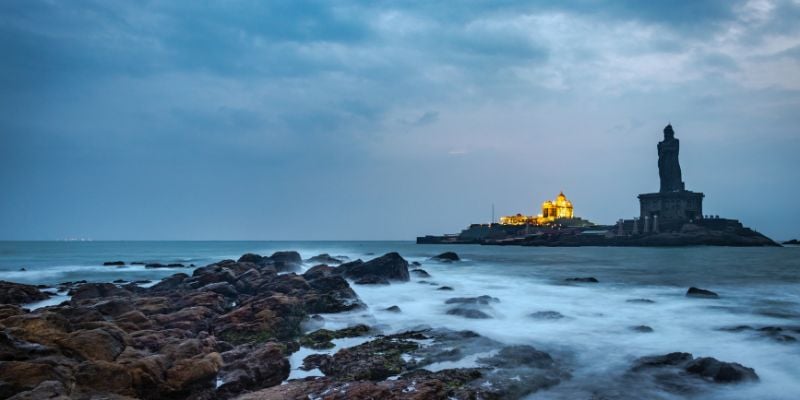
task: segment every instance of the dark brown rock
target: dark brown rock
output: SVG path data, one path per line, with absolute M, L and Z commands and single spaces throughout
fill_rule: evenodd
M 35 286 L 4 281 L 0 281 L 0 303 L 7 304 L 24 304 L 47 299 L 50 297 L 47 293 L 41 291 Z

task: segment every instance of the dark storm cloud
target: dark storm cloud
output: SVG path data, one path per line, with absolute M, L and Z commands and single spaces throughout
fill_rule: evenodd
M 409 237 L 419 232 L 452 230 L 474 220 L 491 201 L 508 211 L 530 211 L 530 196 L 543 197 L 570 184 L 588 216 L 605 223 L 631 211 L 625 199 L 644 189 L 653 172 L 635 172 L 623 182 L 609 182 L 587 170 L 588 159 L 611 159 L 608 170 L 649 160 L 607 156 L 652 146 L 663 118 L 688 127 L 696 146 L 712 146 L 722 130 L 735 145 L 729 151 L 752 154 L 764 146 L 779 146 L 783 154 L 799 147 L 794 137 L 799 102 L 797 1 L 680 1 L 662 2 L 583 0 L 575 1 L 356 2 L 296 1 L 165 2 L 84 1 L 80 2 L 0 1 L 0 182 L 8 194 L 0 199 L 0 238 L 50 238 L 73 235 L 113 238 L 320 238 Z M 787 156 L 753 161 L 764 175 L 798 165 Z M 599 184 L 615 185 L 614 197 L 589 201 L 590 194 L 609 192 Z M 788 235 L 788 226 L 766 221 L 766 228 Z M 545 171 L 555 164 L 568 164 L 557 178 Z M 627 140 L 612 146 L 608 136 L 618 132 Z M 744 217 L 760 222 L 768 217 L 748 210 Z M 741 182 L 751 192 L 761 183 L 755 178 Z M 687 150 L 686 165 L 704 163 Z M 432 200 L 428 207 L 416 207 L 422 195 Z M 787 200 L 799 194 L 781 187 Z M 476 194 L 476 181 L 487 187 Z

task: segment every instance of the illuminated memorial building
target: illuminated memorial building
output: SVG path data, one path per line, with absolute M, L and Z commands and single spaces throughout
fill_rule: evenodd
M 504 216 L 500 218 L 500 225 L 544 225 L 555 222 L 557 220 L 570 220 L 574 219 L 574 211 L 572 203 L 565 196 L 562 191 L 553 201 L 547 200 L 542 205 L 542 213 L 537 216 L 528 216 L 520 214 L 509 216 Z

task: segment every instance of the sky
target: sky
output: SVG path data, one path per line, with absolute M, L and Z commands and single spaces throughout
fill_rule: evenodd
M 7 0 L 0 2 L 0 239 L 127 239 L 410 240 L 419 235 L 457 232 L 471 223 L 489 222 L 493 214 L 539 214 L 541 203 L 563 191 L 574 204 L 576 216 L 606 224 L 638 215 L 638 194 L 659 191 L 656 144 L 670 122 L 681 142 L 680 160 L 687 189 L 705 193 L 704 213 L 740 219 L 744 224 L 779 240 L 800 236 L 800 0 L 550 1 L 185 1 L 69 1 Z

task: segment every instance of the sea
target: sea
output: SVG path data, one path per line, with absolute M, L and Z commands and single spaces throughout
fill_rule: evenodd
M 547 352 L 568 368 L 573 377 L 554 387 L 531 394 L 531 399 L 603 399 L 607 398 L 800 399 L 800 334 L 790 329 L 800 329 L 800 247 L 764 248 L 695 247 L 675 248 L 610 248 L 598 247 L 562 248 L 462 245 L 421 245 L 402 241 L 298 242 L 282 241 L 127 241 L 111 242 L 0 242 L 0 280 L 46 285 L 69 281 L 158 280 L 186 268 L 147 269 L 140 265 L 102 266 L 105 261 L 176 263 L 200 266 L 226 259 L 235 259 L 248 252 L 267 255 L 280 250 L 297 250 L 304 259 L 321 253 L 366 260 L 395 250 L 410 262 L 417 261 L 432 277 L 388 286 L 352 285 L 368 309 L 325 316 L 325 327 L 334 329 L 357 323 L 366 323 L 388 333 L 424 327 L 470 330 L 506 344 L 527 344 Z M 686 352 L 752 367 L 760 377 L 759 382 L 729 385 L 708 383 L 702 393 L 678 393 L 634 386 L 622 378 L 636 358 L 671 352 Z M 501 300 L 487 309 L 492 319 L 470 319 L 446 314 L 445 300 L 451 297 L 488 295 Z M 719 299 L 689 298 L 684 294 L 691 285 L 719 293 Z M 456 251 L 463 261 L 452 263 L 434 262 L 430 257 L 445 251 Z M 756 330 L 763 327 L 779 327 L 796 341 Z M 309 375 L 297 368 L 304 351 L 291 358 L 293 378 Z M 566 278 L 595 277 L 600 283 L 567 283 Z M 35 308 L 67 300 L 64 292 L 53 299 L 27 307 Z M 393 305 L 402 308 L 400 314 L 383 311 Z M 632 328 L 647 325 L 653 332 L 641 332 Z M 757 329 L 730 330 L 743 324 Z M 354 339 L 345 339 L 337 345 L 352 345 Z M 446 367 L 469 366 L 467 360 Z M 450 286 L 453 291 L 436 290 L 441 286 Z M 530 315 L 546 315 L 554 318 L 534 318 Z

